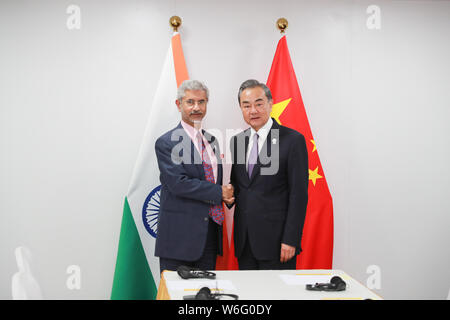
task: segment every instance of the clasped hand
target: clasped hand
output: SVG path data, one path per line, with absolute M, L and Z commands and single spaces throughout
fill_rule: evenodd
M 230 184 L 226 185 L 223 185 L 222 188 L 222 198 L 224 202 L 228 205 L 229 205 L 233 204 L 235 200 L 234 195 L 234 189 L 232 185 Z

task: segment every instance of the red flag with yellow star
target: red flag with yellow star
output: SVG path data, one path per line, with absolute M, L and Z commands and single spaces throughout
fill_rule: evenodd
M 309 161 L 309 175 L 308 202 L 302 240 L 302 251 L 297 258 L 297 269 L 332 269 L 333 243 L 333 209 L 332 200 L 318 154 L 317 147 L 313 137 L 294 70 L 287 45 L 286 36 L 283 36 L 279 41 L 266 85 L 272 90 L 273 104 L 271 116 L 282 125 L 296 130 L 304 135 L 307 145 Z

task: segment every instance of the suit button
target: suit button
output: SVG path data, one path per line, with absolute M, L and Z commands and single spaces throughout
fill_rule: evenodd
M 204 220 L 205 221 L 207 222 L 208 221 L 208 217 L 205 217 Z

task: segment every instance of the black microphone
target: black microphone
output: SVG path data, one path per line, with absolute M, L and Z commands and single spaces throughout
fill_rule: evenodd
M 331 278 L 330 283 L 317 283 L 313 285 L 311 284 L 307 284 L 306 286 L 306 290 L 315 291 L 344 291 L 346 288 L 346 284 L 339 276 L 335 276 Z
M 183 279 L 198 278 L 214 279 L 216 278 L 216 274 L 212 272 L 206 271 L 201 270 L 196 268 L 192 268 L 187 266 L 179 266 L 177 270 L 178 275 Z
M 233 300 L 238 300 L 238 295 L 233 294 L 229 294 L 211 293 L 211 290 L 207 287 L 202 287 L 196 295 L 188 295 L 183 297 L 184 300 L 218 300 L 222 297 L 229 297 L 235 299 Z

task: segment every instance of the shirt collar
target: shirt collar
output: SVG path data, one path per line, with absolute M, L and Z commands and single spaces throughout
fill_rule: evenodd
M 270 131 L 273 124 L 273 121 L 271 117 L 269 117 L 268 121 L 267 121 L 263 127 L 262 127 L 256 132 L 252 127 L 251 130 L 251 134 L 250 138 L 253 139 L 254 136 L 257 132 L 259 139 L 262 139 L 259 141 L 265 141 L 269 132 Z
M 181 119 L 181 124 L 183 128 L 187 133 L 192 140 L 195 141 L 195 139 L 200 132 L 200 136 L 202 136 L 202 126 L 200 126 L 200 130 L 198 130 L 192 126 L 182 120 Z

